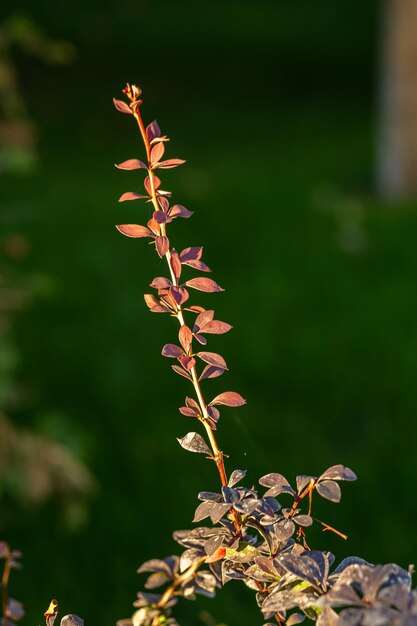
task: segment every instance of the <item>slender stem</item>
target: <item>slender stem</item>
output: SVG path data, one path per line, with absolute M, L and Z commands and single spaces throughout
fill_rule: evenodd
M 194 365 L 190 371 L 192 377 L 192 381 L 200 407 L 202 414 L 200 420 L 203 424 L 209 439 L 213 454 L 220 477 L 222 486 L 227 486 L 228 479 L 224 463 L 223 453 L 220 449 L 212 429 L 208 421 L 209 416 L 206 403 L 203 396 L 199 382 L 196 368 Z M 148 172 L 151 190 L 151 200 L 155 210 L 160 210 L 157 198 L 154 181 L 154 173 L 150 161 L 151 148 L 140 112 L 139 106 L 135 106 L 134 116 L 138 124 L 145 147 L 148 160 Z M 171 276 L 172 282 L 175 286 L 178 286 L 178 282 L 170 263 L 171 254 L 169 249 L 166 254 L 167 261 Z M 182 308 L 180 304 L 177 305 L 177 316 L 181 327 L 184 326 L 185 322 Z M 165 224 L 161 224 L 161 235 L 166 237 L 166 228 Z M 240 531 L 240 525 L 236 514 L 235 528 Z

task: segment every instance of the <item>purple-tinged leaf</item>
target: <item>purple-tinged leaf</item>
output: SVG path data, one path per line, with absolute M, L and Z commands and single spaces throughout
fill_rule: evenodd
M 158 210 L 153 213 L 153 219 L 159 224 L 163 224 L 168 223 L 172 221 L 170 217 L 165 214 L 162 210 Z
M 324 498 L 329 500 L 333 502 L 340 502 L 341 498 L 341 491 L 340 487 L 338 483 L 331 480 L 323 480 L 316 485 L 316 489 L 319 494 Z
M 165 147 L 163 142 L 158 142 L 152 147 L 150 156 L 150 160 L 153 166 L 155 166 L 157 162 L 158 162 L 163 155 L 165 150 Z
M 275 534 L 279 541 L 284 542 L 288 540 L 295 532 L 295 525 L 292 520 L 288 520 L 284 519 L 279 521 L 274 527 Z
M 182 349 L 178 346 L 174 344 L 168 343 L 170 344 L 165 344 L 162 350 L 162 355 L 169 358 L 180 358 L 184 356 L 184 353 Z
M 170 294 L 176 303 L 180 305 L 187 301 L 189 297 L 189 294 L 187 290 L 182 287 L 178 287 L 174 286 L 170 288 Z
M 222 546 L 224 539 L 224 537 L 220 535 L 215 535 L 209 539 L 208 540 L 204 545 L 204 549 L 207 555 L 210 556 L 214 555 L 215 552 Z
M 177 217 L 188 218 L 192 216 L 193 212 L 187 209 L 184 206 L 177 204 L 175 205 L 174 205 L 170 208 L 169 213 L 172 218 Z
M 197 355 L 200 359 L 212 366 L 226 370 L 228 369 L 225 361 L 222 356 L 216 353 L 210 352 L 198 352 Z M 237 405 L 230 405 L 233 406 L 239 406 Z
M 223 334 L 228 332 L 232 327 L 230 324 L 217 320 L 213 320 L 208 322 L 200 327 L 200 332 L 210 334 Z
M 150 559 L 142 564 L 137 570 L 138 575 L 139 574 L 147 572 L 163 572 L 170 576 L 171 572 L 169 566 L 163 560 L 157 559 Z
M 168 199 L 164 197 L 158 196 L 158 202 L 162 210 L 166 213 L 169 211 L 169 203 Z
M 190 280 L 185 283 L 188 286 L 200 291 L 207 292 L 220 292 L 225 290 L 219 286 L 214 280 L 204 277 L 198 277 Z
M 207 272 L 211 272 L 211 269 L 203 262 L 199 260 L 191 260 L 184 262 L 184 263 L 189 266 L 200 271 Z
M 135 224 L 123 224 L 121 225 L 116 225 L 117 230 L 124 235 L 133 238 L 153 237 L 151 230 L 144 226 Z
M 172 251 L 169 262 L 173 273 L 177 281 L 178 281 L 181 275 L 182 267 L 181 263 L 179 259 L 178 254 L 176 251 Z
M 172 192 L 163 190 L 162 189 L 158 189 L 157 194 L 157 198 L 161 196 L 168 198 L 172 196 Z
M 199 417 L 200 413 L 201 412 L 195 410 L 195 409 L 185 406 L 187 407 L 180 407 L 179 410 L 182 415 L 189 417 Z
M 181 252 L 179 256 L 180 260 L 182 263 L 186 263 L 191 260 L 198 260 L 201 258 L 203 249 L 202 247 L 188 247 Z
M 192 521 L 194 523 L 200 522 L 201 521 L 209 516 L 212 510 L 215 505 L 215 503 L 211 501 L 205 501 L 201 503 L 200 503 L 197 508 L 195 512 L 194 517 Z
M 199 405 L 193 398 L 187 397 L 186 396 L 185 401 L 186 406 L 195 409 L 198 413 L 201 410 Z
M 129 159 L 119 164 L 115 164 L 115 166 L 119 169 L 128 170 L 147 169 L 147 165 L 143 162 L 137 159 Z
M 177 438 L 178 441 L 183 448 L 189 451 L 199 453 L 206 454 L 209 456 L 213 456 L 209 448 L 202 437 L 202 436 L 194 432 L 190 432 L 182 438 Z
M 349 468 L 343 465 L 335 465 L 329 468 L 319 477 L 318 481 L 327 480 L 335 480 L 352 481 L 357 479 L 356 474 Z
M 194 333 L 194 335 L 198 342 L 202 345 L 206 345 L 207 343 L 207 339 L 202 335 L 198 333 Z
M 127 114 L 133 114 L 133 112 L 127 103 L 121 100 L 114 98 L 113 97 L 113 102 L 116 109 L 121 112 Z
M 198 331 L 207 324 L 207 323 L 212 321 L 214 317 L 214 310 L 203 310 L 197 317 L 195 321 L 194 331 Z
M 198 499 L 203 500 L 208 500 L 216 502 L 223 502 L 223 499 L 221 494 L 212 492 L 199 492 L 198 497 Z
M 230 391 L 228 392 L 224 392 L 215 397 L 210 403 L 210 405 L 224 405 L 232 407 L 238 407 L 246 404 L 246 401 L 239 393 Z
M 144 586 L 145 588 L 150 590 L 155 589 L 163 585 L 169 581 L 172 578 L 166 574 L 162 572 L 155 572 L 149 576 Z
M 182 376 L 188 380 L 192 381 L 192 376 L 185 370 L 181 367 L 177 365 L 171 365 L 172 369 L 178 374 Z
M 264 487 L 280 489 L 277 493 L 282 493 L 286 492 L 295 493 L 289 482 L 287 480 L 282 474 L 276 473 L 270 473 L 265 475 L 259 479 L 259 483 Z
M 190 371 L 194 366 L 195 368 L 196 363 L 195 359 L 192 357 L 186 356 L 182 356 L 179 360 L 182 366 L 185 370 Z
M 215 504 L 210 515 L 210 518 L 213 524 L 217 524 L 224 516 L 230 509 L 232 505 L 228 503 L 218 503 L 220 504 Z
M 293 521 L 299 525 L 305 527 L 311 526 L 313 524 L 313 520 L 311 516 L 309 515 L 298 515 L 294 517 L 293 516 Z
M 160 289 L 169 289 L 172 285 L 172 283 L 168 278 L 164 277 L 158 277 L 154 279 L 150 285 L 150 286 L 159 290 Z
M 169 241 L 167 237 L 165 236 L 157 236 L 155 240 L 156 246 L 156 251 L 157 249 L 158 254 L 161 258 L 168 252 L 169 248 Z
M 296 477 L 297 493 L 299 494 L 309 485 L 311 481 L 316 482 L 314 481 L 318 478 L 314 476 L 304 475 L 300 475 Z
M 188 353 L 190 349 L 192 344 L 193 336 L 191 331 L 188 326 L 184 325 L 182 325 L 180 329 L 178 334 L 179 338 L 179 340 L 185 352 Z
M 246 475 L 246 470 L 235 469 L 232 473 L 229 478 L 228 485 L 231 489 L 232 488 L 243 479 Z
M 161 131 L 158 124 L 156 120 L 153 121 L 153 122 L 149 124 L 146 128 L 146 135 L 149 142 L 151 142 L 153 139 L 161 136 Z
M 216 422 L 219 420 L 220 414 L 219 410 L 216 407 L 208 405 L 207 408 L 208 415 Z
M 174 158 L 175 159 L 171 159 L 156 163 L 155 162 L 155 167 L 157 167 L 161 169 L 169 169 L 174 168 L 186 162 L 185 161 L 185 160 Z
M 189 548 L 183 552 L 180 558 L 180 573 L 184 572 L 191 565 L 197 560 L 201 558 L 204 554 L 203 548 Z
M 208 379 L 216 378 L 219 377 L 224 374 L 225 369 L 224 368 L 216 367 L 211 365 L 207 365 L 200 376 L 199 380 L 202 381 Z
M 121 202 L 133 200 L 142 199 L 148 198 L 148 196 L 134 192 L 125 192 L 119 199 L 118 201 Z

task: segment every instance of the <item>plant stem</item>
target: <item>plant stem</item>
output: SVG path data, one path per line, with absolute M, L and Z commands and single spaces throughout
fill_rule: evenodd
M 170 599 L 174 594 L 177 588 L 183 583 L 192 578 L 197 571 L 201 565 L 205 563 L 206 557 L 202 557 L 197 560 L 184 572 L 180 575 L 176 577 L 171 585 L 166 589 L 157 605 L 158 608 L 163 608 Z
M 228 480 L 224 462 L 224 455 L 218 445 L 216 438 L 208 420 L 209 416 L 206 403 L 203 396 L 199 382 L 196 368 L 194 365 L 190 371 L 192 377 L 192 381 L 201 411 L 202 415 L 200 419 L 207 433 L 213 454 L 213 460 L 215 461 L 219 474 L 222 486 L 227 486 Z M 151 192 L 151 200 L 155 210 L 160 210 L 155 189 L 154 178 L 154 172 L 151 166 L 150 160 L 151 148 L 146 132 L 145 126 L 141 117 L 139 105 L 134 106 L 133 113 L 140 130 L 143 142 L 145 146 L 148 162 L 148 174 L 150 182 Z M 171 254 L 169 250 L 165 254 L 170 272 L 173 285 L 178 287 L 178 282 L 170 263 Z M 241 527 L 238 514 L 233 508 L 231 511 L 235 528 L 238 535 L 241 535 Z M 176 314 L 181 327 L 186 325 L 181 304 L 176 304 L 177 309 Z M 165 224 L 160 224 L 161 236 L 166 236 L 166 228 Z

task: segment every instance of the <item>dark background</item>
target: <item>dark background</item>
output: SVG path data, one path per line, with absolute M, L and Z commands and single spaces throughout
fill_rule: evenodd
M 79 613 L 91 624 L 109 624 L 132 613 L 131 604 L 144 581 L 134 571 L 143 560 L 177 552 L 171 531 L 190 527 L 198 490 L 216 490 L 218 480 L 212 464 L 181 449 L 175 439 L 195 426 L 177 411 L 188 389 L 160 356 L 161 345 L 175 339 L 176 329 L 169 317 L 149 315 L 141 296 L 164 265 L 143 241 L 126 239 L 116 232 L 114 223 L 144 222 L 149 210 L 139 203 L 116 203 L 121 192 L 141 189 L 141 174 L 117 171 L 112 163 L 144 155 L 133 120 L 116 112 L 111 102 L 127 81 L 139 83 L 144 92 L 143 115 L 148 122 L 155 118 L 171 139 L 167 156 L 187 158 L 187 165 L 162 175 L 176 200 L 196 212 L 191 220 L 176 221 L 170 230 L 176 248 L 204 244 L 205 258 L 226 294 L 193 295 L 193 302 L 216 308 L 217 317 L 234 324 L 231 334 L 210 340 L 210 349 L 223 353 L 232 371 L 223 378 L 205 383 L 208 396 L 233 388 L 248 398 L 246 408 L 224 410 L 218 434 L 230 468 L 247 468 L 249 485 L 273 470 L 292 479 L 297 474 L 318 474 L 334 463 L 344 463 L 357 471 L 359 482 L 345 486 L 341 505 L 318 501 L 316 515 L 350 535 L 347 542 L 329 534 L 311 533 L 313 547 L 333 550 L 338 560 L 353 553 L 375 562 L 396 562 L 404 566 L 417 560 L 416 512 L 417 458 L 415 443 L 417 340 L 416 242 L 417 216 L 413 202 L 382 203 L 374 193 L 374 175 L 380 16 L 380 3 L 370 0 L 358 3 L 329 0 L 143 1 L 23 2 L 19 8 L 50 37 L 74 43 L 78 58 L 67 67 L 50 67 L 16 49 L 14 59 L 29 113 L 38 130 L 39 166 L 30 174 L 2 174 L 0 220 L 2 237 L 16 232 L 30 243 L 31 254 L 15 263 L 14 276 L 27 276 L 34 293 L 31 304 L 14 318 L 13 339 L 18 360 L 12 376 L 26 399 L 4 407 L 15 424 L 63 442 L 89 468 L 96 481 L 95 495 L 83 501 L 83 523 L 67 523 L 61 497 L 34 508 L 14 501 L 12 490 L 2 498 L 1 536 L 24 552 L 24 569 L 11 580 L 12 594 L 27 605 L 26 623 L 38 624 L 51 598 L 56 596 L 64 613 Z M 178 614 L 181 624 L 200 624 L 202 607 L 227 625 L 263 623 L 251 592 L 231 582 L 216 600 L 183 605 Z M 5 18 L 18 9 L 6 3 L 1 10 Z

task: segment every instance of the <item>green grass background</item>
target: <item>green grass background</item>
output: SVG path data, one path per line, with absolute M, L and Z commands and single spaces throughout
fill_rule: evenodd
M 19 354 L 18 381 L 33 390 L 33 406 L 13 412 L 15 422 L 47 433 L 66 443 L 88 464 L 100 487 L 88 508 L 88 523 L 75 533 L 66 529 L 55 502 L 39 510 L 24 510 L 2 525 L 2 535 L 24 551 L 24 569 L 12 580 L 13 593 L 28 606 L 27 623 L 38 623 L 51 598 L 57 596 L 63 611 L 79 613 L 91 624 L 110 624 L 132 612 L 131 604 L 143 581 L 134 572 L 143 560 L 176 552 L 171 530 L 190 527 L 198 490 L 217 488 L 216 472 L 208 462 L 182 451 L 175 439 L 195 426 L 177 412 L 188 389 L 160 356 L 161 345 L 174 339 L 176 329 L 169 318 L 149 315 L 141 295 L 164 266 L 145 243 L 118 235 L 113 224 L 145 220 L 149 210 L 139 203 L 116 203 L 121 192 L 141 189 L 141 174 L 117 171 L 112 163 L 144 155 L 132 120 L 114 111 L 111 100 L 129 80 L 143 86 L 145 119 L 156 119 L 171 138 L 168 154 L 188 159 L 186 166 L 163 175 L 176 200 L 196 212 L 191 220 L 176 221 L 169 229 L 176 247 L 204 244 L 204 256 L 226 293 L 194 296 L 192 301 L 215 308 L 218 317 L 235 325 L 231 334 L 210 340 L 210 349 L 223 353 L 232 371 L 221 379 L 205 383 L 208 396 L 232 388 L 247 397 L 247 408 L 223 410 L 218 437 L 228 457 L 228 468 L 248 468 L 248 484 L 271 470 L 287 475 L 318 473 L 339 461 L 355 469 L 360 481 L 346 486 L 340 506 L 319 502 L 316 514 L 349 535 L 348 543 L 327 534 L 313 533 L 314 548 L 331 549 L 339 559 L 354 553 L 375 562 L 395 561 L 404 566 L 417 560 L 417 540 L 415 531 L 417 474 L 416 436 L 417 298 L 417 218 L 415 202 L 385 204 L 376 199 L 373 185 L 380 5 L 372 0 L 360 3 L 300 0 L 186 2 L 150 1 L 32 3 L 28 0 L 20 7 L 53 37 L 70 39 L 78 49 L 78 61 L 69 68 L 48 68 L 18 53 L 16 58 L 29 111 L 39 127 L 40 167 L 31 177 L 2 176 L 2 232 L 22 232 L 32 243 L 32 255 L 20 270 L 43 277 L 43 288 L 29 310 L 18 316 L 15 333 Z M 263 623 L 251 592 L 231 582 L 215 600 L 184 605 L 178 612 L 182 624 L 198 624 L 202 607 L 230 626 Z

